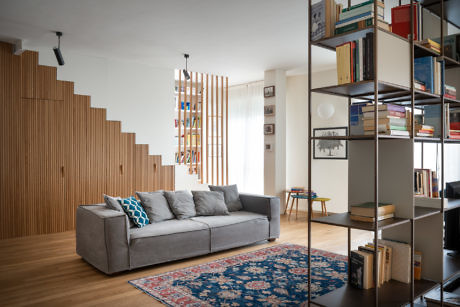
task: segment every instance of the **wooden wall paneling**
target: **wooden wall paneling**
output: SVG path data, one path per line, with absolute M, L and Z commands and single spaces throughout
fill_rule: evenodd
M 195 117 L 194 116 L 195 122 L 195 139 L 196 137 L 195 144 L 195 172 L 199 177 L 199 172 L 198 165 L 199 161 L 198 142 L 198 135 L 199 137 L 198 128 L 198 110 L 199 102 L 198 104 L 199 98 L 198 100 L 199 95 L 198 86 L 198 74 L 196 71 L 195 74 L 195 113 L 194 111 Z
M 220 183 L 219 178 L 220 180 L 219 159 L 220 155 L 219 150 L 219 102 L 219 80 L 218 76 L 215 76 L 216 82 L 215 86 L 216 86 L 215 90 L 216 94 L 216 110 L 214 119 L 215 121 L 216 132 L 215 137 L 216 137 L 214 142 L 215 144 L 216 157 L 215 161 L 216 165 L 216 182 L 218 186 Z
M 36 83 L 38 64 L 38 53 L 31 51 L 24 51 L 21 55 L 21 70 L 22 80 L 21 84 L 22 96 L 24 98 L 37 98 L 36 91 Z
M 147 182 L 148 182 L 147 171 L 148 173 L 147 167 L 148 161 L 147 163 L 148 147 L 146 144 L 135 144 L 134 166 L 134 170 L 135 182 L 134 191 L 148 191 L 148 187 Z
M 225 155 L 226 171 L 226 182 L 227 186 L 229 184 L 228 173 L 228 157 L 229 159 L 228 152 L 228 103 L 229 105 L 228 96 L 228 77 L 226 77 L 226 99 L 225 108 L 226 106 L 225 117 L 226 115 L 225 122 L 226 127 L 225 130 L 225 143 L 226 143 L 225 147 L 226 151 Z
M 187 165 L 187 118 L 188 120 L 187 113 L 187 91 L 188 93 L 187 85 L 187 81 L 184 77 L 184 109 L 183 113 L 184 123 L 184 129 L 183 138 L 181 137 L 183 139 L 184 147 L 183 145 L 184 151 L 183 150 L 184 159 L 184 165 Z
M 35 80 L 36 84 L 35 86 L 36 90 L 36 98 L 41 99 L 57 100 L 57 71 L 56 67 L 46 66 L 39 65 L 37 69 L 37 76 Z
M 159 169 L 161 169 L 161 173 L 160 178 L 161 176 L 161 182 L 160 189 L 171 191 L 175 189 L 174 185 L 175 177 L 174 179 L 175 174 L 173 165 L 169 165 L 171 166 L 163 166 Z
M 221 151 L 220 149 L 221 155 L 221 169 L 221 182 L 223 186 L 224 184 L 224 78 L 225 77 L 221 76 L 221 114 L 220 118 L 221 130 L 221 135 L 220 139 L 221 145 Z
M 177 153 L 178 157 L 178 163 L 181 164 L 181 156 L 182 148 L 181 144 L 182 126 L 181 122 L 182 118 L 181 114 L 182 94 L 182 82 L 181 77 L 183 72 L 179 70 L 179 74 L 178 89 L 178 100 L 177 104 L 178 122 L 177 126 L 178 132 L 178 149 Z
M 214 78 L 212 74 L 211 77 L 211 112 L 210 119 L 211 123 L 210 127 L 211 133 L 211 139 L 210 143 L 211 147 L 211 156 L 210 154 L 211 160 L 211 184 L 214 184 L 214 134 Z
M 209 162 L 208 164 L 209 158 L 209 137 L 208 133 L 209 129 L 209 111 L 208 107 L 209 107 L 208 101 L 208 96 L 209 90 L 208 92 L 209 84 L 209 77 L 207 73 L 206 75 L 206 103 L 205 101 L 206 107 L 206 124 L 205 129 L 206 129 L 205 133 L 206 151 L 206 156 L 204 156 L 206 161 L 206 183 L 209 183 Z
M 193 76 L 193 72 L 190 72 L 190 90 L 189 95 L 190 93 L 190 98 L 189 123 L 189 149 L 190 153 L 189 166 L 189 173 L 191 174 L 193 171 L 193 167 L 192 162 L 193 164 L 193 157 L 192 159 L 193 153 L 193 124 L 192 126 L 193 118 L 193 87 L 194 83 Z
M 76 180 L 76 186 L 74 187 L 76 191 L 77 201 L 80 204 L 90 204 L 89 195 L 87 195 L 89 180 L 89 163 L 87 155 L 88 146 L 86 137 L 87 133 L 88 120 L 89 100 L 87 101 L 83 95 L 74 95 L 74 116 L 73 120 L 74 128 L 74 140 L 75 144 L 74 159 L 74 164 Z
M 134 133 L 121 133 L 120 140 L 120 166 L 121 184 L 121 188 L 118 194 L 122 197 L 127 197 L 132 193 L 133 189 L 133 182 L 132 184 L 133 176 L 133 159 L 134 137 Z
M 119 151 L 120 149 L 119 127 L 119 122 L 113 121 L 105 121 L 105 148 L 110 148 L 110 150 L 105 150 L 105 165 L 106 163 L 105 172 L 105 192 L 107 195 L 120 196 L 116 193 L 120 192 L 118 185 L 118 181 L 121 180 L 120 171 Z

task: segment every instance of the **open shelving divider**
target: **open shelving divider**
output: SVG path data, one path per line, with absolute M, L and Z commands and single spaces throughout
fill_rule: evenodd
M 308 190 L 312 190 L 312 147 L 314 139 L 337 140 L 349 141 L 349 175 L 348 210 L 352 205 L 372 200 L 376 203 L 374 214 L 378 217 L 378 201 L 394 203 L 396 207 L 395 217 L 373 223 L 351 221 L 349 212 L 316 218 L 312 217 L 312 198 L 308 202 L 308 302 L 323 306 L 369 306 L 414 304 L 414 300 L 438 286 L 443 284 L 453 273 L 460 271 L 460 262 L 445 257 L 442 234 L 445 195 L 441 194 L 441 208 L 416 207 L 413 194 L 414 152 L 415 142 L 432 142 L 441 144 L 441 174 L 440 187 L 444 187 L 444 143 L 460 143 L 459 140 L 446 139 L 444 130 L 446 101 L 453 106 L 460 107 L 460 100 L 445 98 L 443 94 L 438 95 L 414 89 L 414 58 L 428 55 L 433 56 L 446 63 L 446 68 L 459 67 L 460 63 L 453 59 L 446 58 L 444 54 L 444 0 L 440 0 L 441 54 L 436 53 L 415 42 L 413 14 L 410 14 L 411 33 L 410 38 L 406 39 L 378 27 L 377 14 L 373 15 L 374 21 L 372 26 L 312 42 L 312 19 L 309 15 L 308 45 Z M 436 262 L 440 258 L 440 265 L 425 266 L 421 280 L 414 281 L 414 267 L 410 267 L 410 283 L 406 284 L 392 280 L 374 289 L 362 290 L 346 285 L 318 298 L 311 299 L 311 222 L 347 227 L 348 233 L 348 256 L 350 260 L 351 244 L 351 229 L 360 229 L 374 232 L 374 241 L 379 242 L 378 235 L 382 231 L 382 238 L 394 239 L 408 243 L 411 247 L 411 255 L 410 264 L 414 262 L 415 241 L 423 248 L 424 263 Z M 373 80 L 316 88 L 312 89 L 312 45 L 335 51 L 335 47 L 345 42 L 355 40 L 373 31 L 374 75 Z M 348 107 L 352 105 L 352 99 L 362 99 L 374 102 L 374 135 L 352 136 L 312 137 L 312 93 L 334 95 L 348 98 Z M 396 44 L 404 43 L 408 46 L 404 64 L 411 67 L 406 71 L 409 77 L 406 83 L 398 82 L 393 83 L 379 78 L 379 67 L 385 69 L 384 65 L 379 66 L 379 46 L 386 37 L 392 37 Z M 397 103 L 411 108 L 411 128 L 410 136 L 390 136 L 378 134 L 378 102 L 389 103 Z M 415 109 L 419 106 L 436 104 L 441 106 L 441 134 L 439 138 L 416 137 L 414 123 Z M 374 280 L 378 280 L 378 258 L 373 256 Z M 438 245 L 427 247 L 427 243 L 421 244 L 419 237 L 426 237 L 428 242 L 434 242 Z M 417 2 L 410 0 L 410 13 Z M 308 1 L 308 11 L 311 15 L 312 0 Z M 377 254 L 378 244 L 374 244 L 374 254 Z M 377 12 L 377 1 L 374 1 L 374 12 Z M 452 204 L 452 208 L 460 206 L 460 202 Z M 348 279 L 350 279 L 350 266 L 348 266 Z M 350 121 L 347 130 L 350 132 Z M 348 0 L 349 8 L 352 0 Z

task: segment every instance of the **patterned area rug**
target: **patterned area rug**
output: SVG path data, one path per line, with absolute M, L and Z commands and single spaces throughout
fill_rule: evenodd
M 208 263 L 162 274 L 129 281 L 129 283 L 167 305 L 172 306 L 267 306 L 301 305 L 308 300 L 308 251 L 306 247 L 292 244 L 281 244 L 275 246 L 218 260 Z M 347 277 L 347 257 L 319 250 L 312 249 L 312 298 L 323 295 L 345 284 Z

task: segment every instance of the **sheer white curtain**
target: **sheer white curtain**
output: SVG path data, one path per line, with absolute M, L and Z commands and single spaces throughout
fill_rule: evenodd
M 254 193 L 263 193 L 264 185 L 264 144 L 263 125 L 264 121 L 263 108 L 264 103 L 263 92 L 263 81 L 248 84 L 229 87 L 229 183 L 238 185 L 238 191 Z

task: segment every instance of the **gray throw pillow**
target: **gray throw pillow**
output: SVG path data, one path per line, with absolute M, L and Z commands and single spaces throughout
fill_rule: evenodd
M 150 221 L 150 223 L 163 221 L 166 220 L 174 219 L 175 217 L 171 211 L 167 201 L 163 194 L 163 191 L 156 191 L 154 192 L 136 192 L 136 195 L 141 199 L 141 204 L 146 212 L 147 215 Z
M 114 197 L 106 195 L 104 195 L 104 200 L 106 204 L 106 206 L 110 209 L 125 213 L 123 214 L 126 214 L 121 205 L 119 202 L 120 199 L 121 201 L 121 197 Z M 134 222 L 130 219 L 128 217 L 129 222 L 129 226 L 130 228 L 135 227 L 135 226 Z
M 197 216 L 198 215 L 204 216 L 223 215 L 229 215 L 227 207 L 224 200 L 224 196 L 223 192 L 207 191 L 192 191 Z
M 186 219 L 191 217 L 196 216 L 195 206 L 192 195 L 186 191 L 174 191 L 176 192 L 165 191 L 164 194 L 167 200 L 170 207 L 177 219 Z
M 228 211 L 232 212 L 234 211 L 238 211 L 243 209 L 243 206 L 240 200 L 236 183 L 235 185 L 221 186 L 215 186 L 209 185 L 209 189 L 212 191 L 219 191 L 224 193 L 225 204 L 227 205 Z

